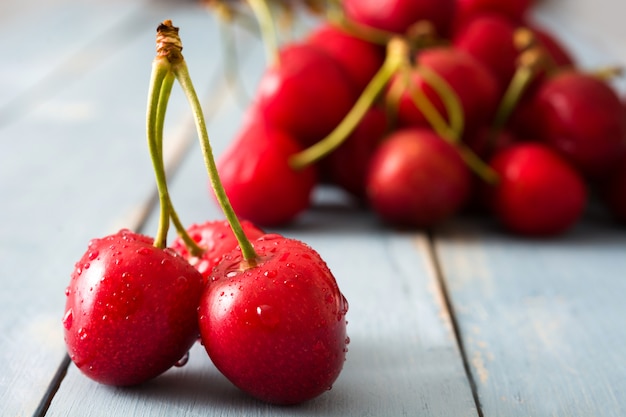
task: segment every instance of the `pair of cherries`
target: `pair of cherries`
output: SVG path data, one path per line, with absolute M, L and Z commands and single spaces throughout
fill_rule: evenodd
M 254 397 L 271 403 L 291 404 L 309 400 L 328 390 L 341 372 L 347 351 L 346 318 L 348 304 L 328 266 L 316 251 L 303 242 L 276 234 L 267 234 L 252 223 L 238 220 L 224 194 L 208 139 L 201 110 L 182 55 L 178 29 L 167 20 L 157 28 L 157 57 L 154 61 L 148 111 L 148 140 L 159 190 L 161 213 L 157 235 L 153 238 L 124 229 L 105 237 L 92 240 L 83 256 L 76 264 L 66 291 L 67 299 L 63 323 L 67 348 L 71 359 L 84 374 L 100 383 L 118 386 L 136 385 L 155 377 L 184 360 L 191 346 L 200 338 L 212 362 L 231 382 Z M 227 219 L 182 228 L 167 191 L 162 158 L 162 127 L 169 91 L 175 79 L 179 81 L 192 106 L 210 179 Z M 177 226 L 179 237 L 167 248 L 164 242 L 170 220 Z

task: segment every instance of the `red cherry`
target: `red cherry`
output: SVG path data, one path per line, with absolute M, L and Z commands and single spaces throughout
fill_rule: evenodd
M 526 128 L 531 128 L 535 136 L 557 150 L 588 178 L 596 180 L 605 176 L 614 167 L 626 145 L 626 129 L 621 102 L 615 90 L 602 80 L 591 75 L 575 71 L 563 71 L 541 83 L 531 100 L 527 115 L 531 118 Z
M 182 238 L 178 237 L 172 241 L 170 247 L 183 257 L 201 273 L 206 282 L 215 266 L 219 263 L 223 256 L 238 247 L 238 242 L 227 220 L 214 220 L 198 224 L 194 224 L 187 228 L 187 233 L 204 251 L 200 257 L 196 257 L 190 253 Z M 266 234 L 250 221 L 241 220 L 240 222 L 245 234 L 250 240 L 254 240 Z
M 579 220 L 586 205 L 587 194 L 585 184 L 579 173 L 555 152 L 544 144 L 527 142 L 516 144 L 506 148 L 496 154 L 489 164 L 499 174 L 500 180 L 498 184 L 489 188 L 486 193 L 489 205 L 501 223 L 509 230 L 515 233 L 532 236 L 551 236 L 563 233 L 569 229 Z
M 297 171 L 288 164 L 289 157 L 302 150 L 293 137 L 282 131 L 268 126 L 257 118 L 257 122 L 250 122 L 242 129 L 226 151 L 220 157 L 217 164 L 222 183 L 235 213 L 241 218 L 262 226 L 273 226 L 285 224 L 293 220 L 303 211 L 309 207 L 312 191 L 316 183 L 316 173 L 314 165 Z
M 351 81 L 353 82 L 359 92 L 364 89 L 382 65 L 385 58 L 385 52 L 384 48 L 357 37 L 336 26 L 329 23 L 323 23 L 310 33 L 306 39 L 307 42 L 323 50 L 334 58 L 343 67 Z
M 363 25 L 382 30 L 401 34 L 405 34 L 408 28 L 418 21 L 428 21 L 432 23 L 440 36 L 445 37 L 449 34 L 456 7 L 456 0 L 343 0 L 343 8 L 347 18 Z
M 396 131 L 385 139 L 372 158 L 367 179 L 367 191 L 370 204 L 379 216 L 390 223 L 421 227 L 431 227 L 447 219 L 459 210 L 468 198 L 471 186 L 471 173 L 455 147 L 428 129 L 418 128 L 409 128 Z
M 198 337 L 197 311 L 204 282 L 200 273 L 174 252 L 154 247 L 152 239 L 126 230 L 122 230 L 114 234 L 91 241 L 87 250 L 75 266 L 67 292 L 66 311 L 63 321 L 66 345 L 71 359 L 84 374 L 100 383 L 119 386 L 134 385 L 156 377 L 174 365 L 187 353 Z
M 514 38 L 517 27 L 513 22 L 501 14 L 487 13 L 480 13 L 470 18 L 456 30 L 452 42 L 455 48 L 466 52 L 474 57 L 490 70 L 498 82 L 500 94 L 505 92 L 516 70 L 518 56 L 520 52 L 514 43 Z
M 388 129 L 387 115 L 383 109 L 376 107 L 371 107 L 352 133 L 336 150 L 320 161 L 319 166 L 321 173 L 329 183 L 336 185 L 360 199 L 365 199 L 365 181 L 370 160 Z
M 337 126 L 352 107 L 358 96 L 358 92 L 342 67 L 329 54 L 310 44 L 296 43 L 285 46 L 280 52 L 280 62 L 266 70 L 259 84 L 255 105 L 261 115 L 271 127 L 285 131 L 290 134 L 304 147 L 311 146 L 326 136 Z
M 317 252 L 302 242 L 277 235 L 267 235 L 252 243 L 258 255 L 258 264 L 253 267 L 242 267 L 245 263 L 240 251 L 236 250 L 227 255 L 212 274 L 212 281 L 203 294 L 199 310 L 199 320 L 202 340 L 208 354 L 215 365 L 233 384 L 253 396 L 267 402 L 279 404 L 295 404 L 311 399 L 330 389 L 342 370 L 347 350 L 346 322 L 345 317 L 348 307 L 347 301 L 340 291 L 333 275 Z
M 465 52 L 449 47 L 433 47 L 419 53 L 417 57 L 418 65 L 423 66 L 437 73 L 454 91 L 458 97 L 464 112 L 465 132 L 469 133 L 491 122 L 499 101 L 499 92 L 497 82 L 492 74 L 477 60 Z M 405 91 L 400 98 L 398 112 L 398 122 L 400 126 L 430 126 L 421 111 L 416 107 L 409 94 Z M 443 116 L 447 115 L 443 102 L 433 88 L 428 85 L 418 71 L 413 71 L 411 77 L 415 87 L 422 90 Z M 391 86 L 395 82 L 395 76 Z

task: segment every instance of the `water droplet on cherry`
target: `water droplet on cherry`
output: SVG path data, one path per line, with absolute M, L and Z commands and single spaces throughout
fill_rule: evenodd
M 277 326 L 280 322 L 281 318 L 279 313 L 277 309 L 269 305 L 261 305 L 256 308 L 256 312 L 258 317 L 262 324 L 269 327 L 273 327 Z
M 148 255 L 151 253 L 151 249 L 147 247 L 144 247 L 137 249 L 136 253 L 140 255 Z
M 273 278 L 277 276 L 277 271 L 275 270 L 268 270 L 264 272 L 263 275 L 268 278 Z
M 183 357 L 178 360 L 174 365 L 174 366 L 178 367 L 182 367 L 188 363 L 190 355 L 189 352 L 186 352 L 183 356 Z
M 99 251 L 97 250 L 95 250 L 88 253 L 88 259 L 92 261 L 96 259 L 98 257 L 99 253 Z
M 63 324 L 65 328 L 65 329 L 69 330 L 72 326 L 73 322 L 73 310 L 70 308 L 65 314 L 63 320 Z

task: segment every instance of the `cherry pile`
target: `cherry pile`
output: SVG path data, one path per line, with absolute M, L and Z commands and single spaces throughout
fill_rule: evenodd
M 520 235 L 553 236 L 566 232 L 582 218 L 591 201 L 598 202 L 616 219 L 626 223 L 626 107 L 611 79 L 617 71 L 583 69 L 576 63 L 571 52 L 554 34 L 530 20 L 532 0 L 495 1 L 491 0 L 343 0 L 322 14 L 316 26 L 303 37 L 280 44 L 264 71 L 243 122 L 230 146 L 218 160 L 218 168 L 236 214 L 267 228 L 288 224 L 313 205 L 313 190 L 320 185 L 338 187 L 375 212 L 384 223 L 394 226 L 432 228 L 456 215 L 469 212 L 491 215 L 506 230 Z
M 156 377 L 172 367 L 185 365 L 192 344 L 200 340 L 213 364 L 236 386 L 253 397 L 273 404 L 295 404 L 311 399 L 329 390 L 342 371 L 349 341 L 346 331 L 348 304 L 328 266 L 315 250 L 303 242 L 276 234 L 268 234 L 251 222 L 237 219 L 218 175 L 202 112 L 187 69 L 177 28 L 168 19 L 157 28 L 157 56 L 154 61 L 147 110 L 147 138 L 158 189 L 160 206 L 159 226 L 154 238 L 125 229 L 90 242 L 85 253 L 76 264 L 66 291 L 67 298 L 63 323 L 66 346 L 71 360 L 82 373 L 97 382 L 118 386 L 137 385 Z M 184 228 L 169 196 L 163 159 L 163 126 L 170 93 L 175 81 L 179 81 L 193 111 L 209 178 L 227 220 L 210 220 Z M 287 137 L 283 153 L 267 154 L 265 163 L 289 174 L 285 160 L 291 150 Z M 168 247 L 166 239 L 170 222 L 177 228 L 178 236 Z M 280 134 L 268 132 L 268 140 L 280 141 Z M 246 154 L 255 150 L 242 148 L 238 154 Z

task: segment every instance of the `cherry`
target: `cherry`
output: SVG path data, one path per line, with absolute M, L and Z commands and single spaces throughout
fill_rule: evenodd
M 203 251 L 201 255 L 194 255 L 184 241 L 180 236 L 173 240 L 170 247 L 183 257 L 201 273 L 206 283 L 212 271 L 225 254 L 237 248 L 238 242 L 227 220 L 212 220 L 198 224 L 194 224 L 187 228 L 187 232 Z M 243 220 L 241 224 L 244 232 L 248 238 L 253 240 L 266 234 L 252 222 Z
M 323 50 L 332 56 L 337 62 L 341 64 L 350 79 L 355 85 L 359 93 L 364 89 L 380 68 L 384 60 L 385 54 L 384 48 L 380 46 L 358 37 L 337 26 L 330 23 L 323 23 L 309 33 L 305 41 Z
M 517 58 L 520 52 L 514 42 L 514 38 L 517 25 L 502 15 L 493 13 L 481 13 L 469 18 L 456 30 L 452 40 L 454 48 L 467 52 L 479 61 L 490 70 L 498 82 L 500 93 L 504 92 L 509 84 L 515 72 Z
M 291 167 L 288 160 L 290 156 L 302 150 L 293 137 L 285 132 L 269 126 L 259 117 L 255 122 L 247 123 L 230 144 L 218 161 L 218 169 L 221 181 L 232 206 L 239 217 L 263 226 L 272 226 L 283 225 L 293 220 L 310 205 L 312 191 L 317 181 L 316 166 L 310 166 L 297 170 Z
M 351 108 L 358 95 L 357 89 L 339 63 L 328 54 L 312 44 L 304 43 L 292 43 L 281 48 L 279 62 L 268 67 L 262 77 L 257 90 L 255 106 L 266 121 L 271 127 L 285 131 L 294 137 L 302 146 L 307 147 L 315 143 L 331 132 L 334 127 L 338 125 Z
M 468 198 L 471 186 L 471 173 L 457 149 L 451 144 L 429 129 L 423 128 L 406 128 L 395 131 L 386 137 L 373 156 L 369 168 L 367 180 L 367 190 L 368 200 L 376 213 L 384 220 L 391 223 L 425 228 L 439 224 L 457 212 Z
M 364 26 L 403 35 L 414 24 L 421 21 L 427 21 L 431 23 L 440 37 L 445 37 L 449 34 L 456 7 L 456 0 L 344 0 L 342 4 L 345 15 L 350 20 Z
M 588 178 L 598 180 L 607 175 L 617 162 L 626 145 L 625 128 L 622 105 L 616 91 L 604 81 L 592 75 L 568 69 L 559 73 L 541 83 L 530 100 L 526 115 L 531 120 L 526 120 L 526 129 L 531 129 L 529 134 L 533 134 L 550 146 L 557 150 Z
M 180 256 L 169 250 L 163 250 L 155 247 L 151 238 L 124 229 L 116 233 L 90 242 L 87 250 L 77 263 L 67 290 L 66 312 L 63 320 L 65 340 L 70 358 L 85 375 L 100 383 L 121 386 L 138 384 L 157 376 L 176 364 L 188 351 L 197 339 L 199 334 L 196 312 L 203 286 L 202 276 Z
M 200 303 L 199 320 L 204 347 L 215 365 L 231 382 L 250 395 L 267 402 L 279 404 L 295 404 L 311 399 L 330 389 L 343 367 L 348 342 L 345 317 L 348 305 L 328 267 L 319 254 L 302 242 L 277 235 L 266 235 L 253 242 L 258 258 L 256 266 L 247 268 L 241 252 L 236 250 L 227 255 L 214 271 Z
M 580 218 L 586 205 L 587 193 L 584 181 L 578 172 L 555 151 L 542 143 L 525 142 L 515 144 L 500 151 L 492 158 L 490 165 L 500 176 L 499 183 L 488 188 L 486 194 L 489 206 L 499 221 L 506 229 L 518 234 L 530 236 L 552 236 L 562 234 L 573 226 Z
M 415 89 L 422 90 L 441 114 L 450 118 L 442 99 L 425 79 L 418 67 L 423 67 L 438 74 L 449 86 L 455 93 L 464 113 L 465 126 L 464 131 L 468 134 L 490 122 L 498 105 L 499 96 L 498 85 L 493 75 L 478 60 L 466 53 L 451 47 L 434 47 L 419 52 L 417 56 L 418 69 L 411 72 L 411 83 Z M 411 97 L 410 90 L 405 90 L 399 98 L 397 118 L 399 126 L 430 126 L 421 110 L 416 107 Z M 400 77 L 395 77 L 391 84 L 390 90 L 395 83 L 400 81 Z

